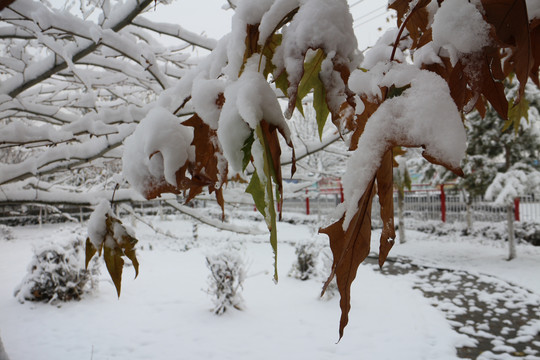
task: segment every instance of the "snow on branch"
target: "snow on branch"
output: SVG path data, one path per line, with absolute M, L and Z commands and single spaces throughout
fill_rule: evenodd
M 162 34 L 174 37 L 196 46 L 209 50 L 213 50 L 217 44 L 216 40 L 204 37 L 191 32 L 176 24 L 170 24 L 166 23 L 154 22 L 143 17 L 139 17 L 133 20 L 132 25 L 147 29 Z
M 251 228 L 247 228 L 240 226 L 227 223 L 217 220 L 208 218 L 199 211 L 195 209 L 181 204 L 174 200 L 165 200 L 165 203 L 174 208 L 182 213 L 187 215 L 207 225 L 223 230 L 241 234 L 256 235 L 260 235 L 268 233 L 264 230 Z
M 58 61 L 55 55 L 50 55 L 48 58 L 38 63 L 32 64 L 25 72 L 24 77 L 22 73 L 3 82 L 0 88 L 0 93 L 7 94 L 12 97 L 16 97 L 24 91 L 35 85 L 40 83 L 68 67 L 68 63 L 62 60 Z M 42 31 L 47 29 L 54 25 L 49 21 L 54 19 L 56 25 L 73 25 L 72 29 L 83 29 L 89 26 L 88 22 L 73 24 L 77 19 L 73 16 L 57 17 L 39 2 L 30 0 L 18 0 L 9 7 L 11 9 L 21 16 L 21 20 L 29 20 L 38 24 L 38 30 Z M 118 12 L 126 15 L 110 25 L 108 29 L 113 32 L 117 32 L 131 23 L 133 19 L 143 11 L 153 0 L 132 1 L 127 2 L 122 9 L 117 9 Z M 96 33 L 95 41 L 81 41 L 82 45 L 77 45 L 71 51 L 70 61 L 74 63 L 93 52 L 100 46 L 99 37 L 100 33 Z M 34 36 L 41 37 L 37 32 Z M 25 28 L 27 32 L 31 29 Z

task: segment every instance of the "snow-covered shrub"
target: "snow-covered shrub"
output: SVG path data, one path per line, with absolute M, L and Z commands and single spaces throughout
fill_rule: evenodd
M 0 225 L 0 239 L 7 240 L 12 240 L 13 238 L 13 233 L 11 227 L 1 224 Z
M 515 231 L 517 239 L 525 241 L 535 246 L 540 246 L 540 223 L 532 222 L 517 222 L 515 225 Z
M 291 269 L 289 273 L 289 276 L 302 280 L 307 280 L 313 278 L 317 275 L 317 258 L 319 254 L 319 247 L 313 242 L 307 242 L 303 243 L 298 243 L 295 248 L 296 260 L 293 264 Z
M 245 264 L 239 250 L 227 249 L 206 256 L 206 260 L 207 266 L 210 271 L 209 280 L 209 287 L 207 291 L 212 297 L 214 305 L 213 312 L 218 315 L 223 314 L 228 308 L 234 308 L 238 310 L 242 310 L 244 306 L 244 300 L 240 293 L 246 274 Z
M 83 238 L 79 237 L 74 241 L 63 243 L 51 243 L 34 250 L 34 256 L 28 267 L 28 273 L 17 287 L 14 294 L 21 303 L 28 301 L 46 302 L 54 304 L 60 301 L 80 300 L 83 294 L 93 291 L 97 285 L 96 277 L 99 273 L 98 263 L 95 259 L 90 262 L 87 271 L 85 267 L 85 247 Z

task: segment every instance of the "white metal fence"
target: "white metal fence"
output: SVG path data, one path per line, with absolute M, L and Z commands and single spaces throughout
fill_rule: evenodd
M 442 200 L 442 190 L 432 188 L 405 192 L 404 205 L 404 216 L 420 220 L 437 220 L 451 222 L 465 222 L 467 215 L 467 205 L 462 193 L 455 191 L 444 191 L 444 200 Z M 317 214 L 322 216 L 330 214 L 341 201 L 339 194 L 323 194 L 315 192 L 310 192 L 301 198 L 284 199 L 283 212 L 297 212 L 309 214 Z M 481 198 L 475 198 L 472 202 L 471 213 L 473 221 L 506 221 L 506 207 L 496 205 Z M 516 220 L 523 221 L 540 222 L 540 194 L 533 194 L 519 198 L 515 212 Z M 379 210 L 378 198 L 374 196 L 372 220 L 377 221 Z M 397 216 L 397 194 L 394 194 L 394 208 Z

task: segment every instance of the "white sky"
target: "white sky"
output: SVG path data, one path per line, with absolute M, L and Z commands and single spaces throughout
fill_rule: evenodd
M 233 13 L 231 10 L 223 10 L 221 6 L 227 2 L 224 0 L 175 0 L 172 4 L 158 6 L 155 12 L 151 11 L 146 16 L 155 21 L 177 23 L 186 29 L 199 34 L 203 33 L 212 38 L 218 39 L 230 31 L 230 20 Z M 385 29 L 391 26 L 395 26 L 395 21 L 385 22 L 390 13 L 386 11 L 387 0 L 348 0 L 351 7 L 351 12 L 353 16 L 355 29 L 359 44 L 359 48 L 363 50 L 374 43 L 381 34 L 379 28 Z

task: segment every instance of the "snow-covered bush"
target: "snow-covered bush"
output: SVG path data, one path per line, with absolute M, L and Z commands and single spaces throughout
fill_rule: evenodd
M 14 294 L 17 299 L 22 303 L 26 301 L 46 302 L 54 304 L 60 301 L 80 300 L 83 294 L 93 291 L 97 286 L 96 278 L 99 273 L 98 263 L 95 259 L 90 262 L 86 271 L 85 266 L 85 249 L 83 239 L 79 237 L 74 241 L 63 243 L 51 243 L 34 250 L 34 256 L 28 267 L 28 273 L 17 287 Z
M 515 235 L 518 240 L 522 240 L 531 244 L 535 246 L 540 246 L 540 223 L 534 222 L 517 222 L 515 228 Z
M 237 250 L 227 249 L 206 256 L 206 260 L 207 266 L 210 271 L 209 280 L 209 286 L 207 293 L 211 295 L 214 306 L 213 311 L 216 315 L 220 315 L 230 308 L 234 308 L 238 310 L 242 310 L 244 306 L 244 300 L 240 293 L 246 274 L 245 264 L 240 254 Z
M 303 281 L 316 277 L 318 272 L 317 269 L 317 259 L 320 250 L 316 243 L 312 242 L 303 242 L 297 244 L 295 250 L 296 260 L 293 264 L 288 276 L 299 279 Z
M 13 239 L 13 235 L 11 227 L 1 224 L 0 225 L 0 239 L 7 240 L 11 240 Z

